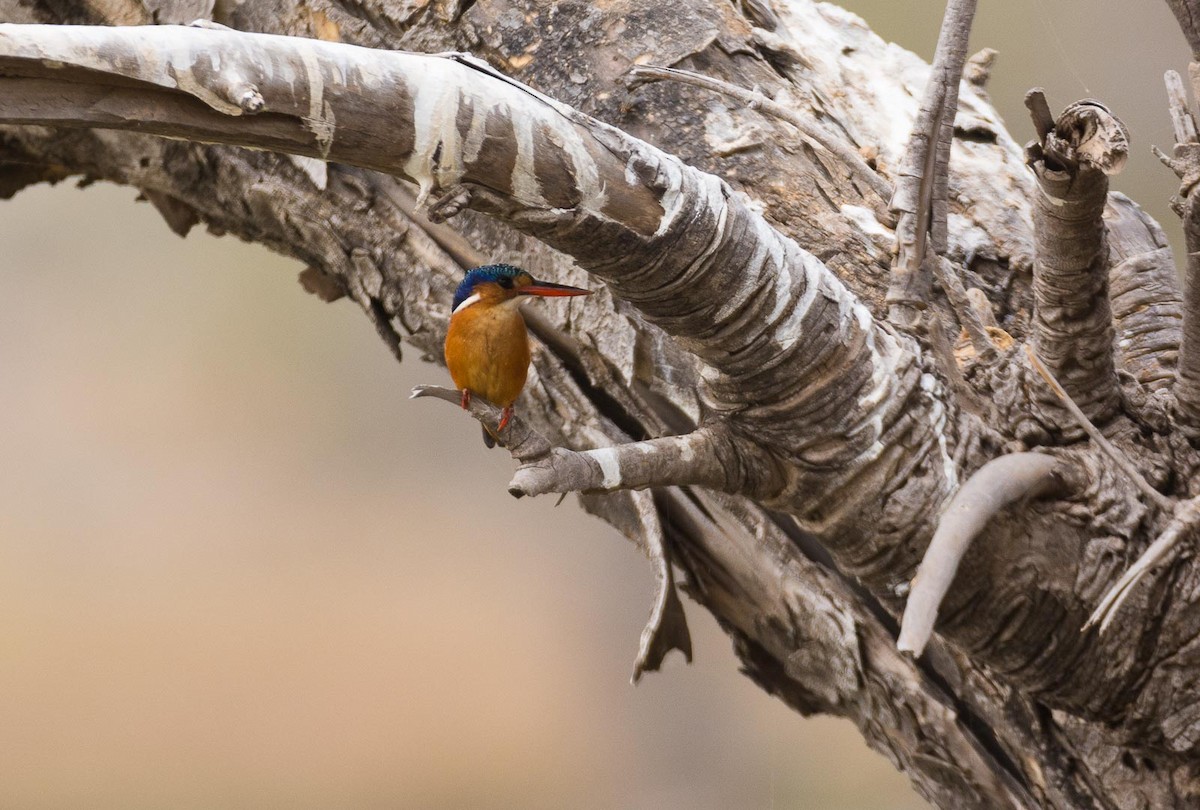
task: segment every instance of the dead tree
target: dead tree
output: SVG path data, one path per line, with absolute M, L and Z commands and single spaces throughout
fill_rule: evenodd
M 635 670 L 655 669 L 668 649 L 690 647 L 671 569 L 729 633 L 749 677 L 799 712 L 845 715 L 939 807 L 1187 807 L 1200 798 L 1200 566 L 1191 554 L 1200 426 L 1199 144 L 1181 81 L 1170 82 L 1178 145 L 1167 161 L 1184 182 L 1178 200 L 1190 252 L 1182 291 L 1160 227 L 1107 183 L 1128 149 L 1123 125 L 1099 102 L 1071 103 L 1057 118 L 1039 92 L 1029 95 L 1033 140 L 1023 153 L 1000 126 L 982 91 L 987 59 L 965 60 L 974 1 L 951 1 L 933 69 L 878 39 L 853 15 L 812 3 L 589 3 L 348 0 L 230 4 L 159 0 L 0 0 L 0 88 L 0 192 L 80 174 L 136 186 L 180 235 L 197 224 L 265 244 L 308 264 L 300 280 L 318 296 L 355 301 L 397 358 L 405 345 L 437 358 L 453 287 L 467 266 L 512 257 L 538 275 L 599 289 L 585 304 L 533 320 L 536 371 L 505 442 L 518 463 L 512 494 L 570 493 L 644 547 L 661 581 Z M 1200 2 L 1171 0 L 1194 51 L 1200 50 Z M 898 621 L 920 563 L 900 640 Z

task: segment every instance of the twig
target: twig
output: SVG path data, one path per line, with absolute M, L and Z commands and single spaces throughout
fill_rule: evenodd
M 1155 149 L 1156 156 L 1180 178 L 1179 203 L 1175 208 L 1182 218 L 1187 254 L 1184 274 L 1182 335 L 1179 349 L 1177 373 L 1174 386 L 1175 408 L 1179 422 L 1186 432 L 1194 437 L 1200 433 L 1200 191 L 1200 139 L 1179 74 L 1169 70 L 1164 76 L 1176 141 L 1173 158 Z
M 1165 561 L 1181 540 L 1192 534 L 1200 520 L 1200 498 L 1195 498 L 1178 504 L 1173 518 L 1166 528 L 1105 595 L 1089 619 L 1082 627 L 1082 632 L 1099 623 L 1099 633 L 1106 632 L 1117 612 L 1132 592 L 1133 588 L 1146 574 Z
M 1032 346 L 1026 345 L 1026 352 L 1031 364 L 1086 433 L 1096 444 L 1131 481 L 1140 490 L 1159 508 L 1169 513 L 1173 513 L 1176 505 L 1171 499 L 1154 489 L 1140 473 L 1126 455 L 1112 444 L 1096 427 L 1072 399 L 1045 365 L 1038 357 Z
M 966 289 L 957 275 L 956 268 L 943 256 L 935 257 L 938 280 L 950 301 L 960 324 L 965 329 L 976 354 L 983 360 L 989 360 L 995 357 L 995 347 L 987 333 L 986 326 L 977 314 Z
M 635 66 L 631 71 L 632 78 L 639 82 L 666 80 L 707 89 L 738 100 L 750 108 L 763 111 L 796 127 L 807 142 L 830 153 L 858 179 L 867 184 L 884 204 L 889 200 L 893 192 L 891 184 L 868 165 L 859 154 L 829 132 L 813 117 L 778 103 L 764 94 L 690 71 L 675 68 L 654 66 Z M 887 225 L 894 226 L 896 219 L 889 213 L 885 213 Z M 880 210 L 886 212 L 886 205 Z
M 940 605 L 970 544 L 999 512 L 1016 501 L 1030 497 L 1041 497 L 1060 491 L 1064 483 L 1058 459 L 1042 453 L 1016 453 L 991 460 L 977 471 L 958 491 L 951 500 L 925 553 L 913 582 L 902 619 L 897 649 L 920 656 L 931 637 Z
M 1188 106 L 1187 94 L 1180 74 L 1173 70 L 1167 70 L 1164 76 L 1168 100 L 1168 104 L 1176 143 L 1190 143 L 1197 141 L 1197 129 L 1195 120 Z
M 892 210 L 898 213 L 897 240 L 898 250 L 888 294 L 891 321 L 901 324 L 912 323 L 915 309 L 922 307 L 931 283 L 924 261 L 927 240 L 931 241 L 935 252 L 944 253 L 947 244 L 948 171 L 955 113 L 976 0 L 949 0 L 942 24 L 934 61 L 920 109 L 911 134 L 891 205 Z

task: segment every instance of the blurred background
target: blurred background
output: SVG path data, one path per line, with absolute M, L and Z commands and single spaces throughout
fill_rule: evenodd
M 847 721 L 797 716 L 738 676 L 729 643 L 707 614 L 689 605 L 697 661 L 688 668 L 677 656 L 633 689 L 628 680 L 639 634 L 649 609 L 653 574 L 636 550 L 605 525 L 549 498 L 515 501 L 504 492 L 512 464 L 501 451 L 484 452 L 475 424 L 443 404 L 407 400 L 412 384 L 449 381 L 444 370 L 412 359 L 398 367 L 353 304 L 321 304 L 294 281 L 301 267 L 261 248 L 199 232 L 179 241 L 129 188 L 64 186 L 27 190 L 0 207 L 0 755 L 0 808 L 871 808 L 898 810 L 925 806 L 884 759 L 868 750 Z M 1178 241 L 1178 223 L 1165 204 L 1177 183 L 1149 154 L 1149 143 L 1171 147 L 1160 76 L 1166 68 L 1186 69 L 1188 53 L 1164 2 L 1011 0 L 982 4 L 971 45 L 1000 50 L 990 92 L 1018 140 L 1030 137 L 1021 99 L 1028 86 L 1045 85 L 1054 110 L 1088 95 L 1105 101 L 1133 130 L 1134 156 L 1114 185 L 1143 203 Z M 943 6 L 940 2 L 849 2 L 884 37 L 931 57 Z

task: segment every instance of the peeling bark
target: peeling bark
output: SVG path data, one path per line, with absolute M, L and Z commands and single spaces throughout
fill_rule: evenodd
M 874 212 L 876 183 L 833 153 L 813 148 L 785 121 L 672 82 L 622 89 L 634 61 L 681 67 L 761 93 L 813 119 L 893 183 L 929 70 L 834 7 L 797 2 L 758 11 L 702 2 L 612 9 L 582 4 L 434 3 L 421 15 L 372 0 L 280 5 L 253 0 L 212 14 L 234 28 L 429 52 L 469 50 L 537 91 L 472 60 L 354 49 L 330 42 L 283 40 L 220 29 L 0 29 L 0 149 L 40 168 L 11 186 L 69 171 L 139 186 L 179 231 L 197 220 L 304 260 L 311 288 L 356 301 L 393 352 L 404 343 L 437 358 L 452 288 L 465 266 L 512 255 L 537 275 L 578 283 L 586 272 L 605 283 L 588 301 L 531 319 L 535 369 L 506 442 L 520 461 L 521 492 L 584 491 L 581 501 L 645 547 L 660 583 L 639 667 L 675 643 L 667 553 L 684 572 L 683 588 L 726 627 L 751 678 L 797 710 L 845 715 L 934 802 L 945 807 L 1112 807 L 1144 796 L 1165 807 L 1196 793 L 1200 729 L 1198 565 L 1183 554 L 1150 572 L 1104 634 L 1080 631 L 1106 591 L 1170 516 L 1129 489 L 1123 470 L 1060 415 L 1021 350 L 1030 340 L 1083 358 L 1095 390 L 1063 363 L 1090 415 L 1155 486 L 1178 501 L 1200 462 L 1157 399 L 1120 396 L 1117 368 L 1161 391 L 1171 328 L 1142 306 L 1171 311 L 1167 259 L 1113 218 L 1131 216 L 1151 235 L 1155 226 L 1090 186 L 1076 244 L 1085 261 L 1061 263 L 1029 224 L 1042 195 L 1027 179 L 1018 150 L 972 83 L 959 87 L 958 120 L 987 138 L 955 139 L 946 216 L 945 284 L 959 320 L 980 312 L 954 280 L 991 290 L 997 313 L 1018 312 L 1031 291 L 1023 273 L 1035 265 L 1062 272 L 1073 295 L 1107 309 L 1103 272 L 1113 256 L 1113 318 L 1064 320 L 1058 335 L 1008 316 L 1004 332 L 979 316 L 973 351 L 953 363 L 984 409 L 974 415 L 939 380 L 951 371 L 922 334 L 900 335 L 884 322 L 892 230 Z M 896 651 L 892 615 L 935 530 L 936 517 L 962 480 L 1007 449 L 1039 447 L 1071 461 L 1072 486 L 1058 501 L 1026 504 L 986 529 L 946 593 L 939 632 L 920 661 Z M 5 17 L 23 21 L 115 22 L 143 6 L 65 11 L 46 0 Z M 310 159 L 160 140 L 151 133 L 290 151 Z M 1158 281 L 1131 305 L 1127 280 L 1146 272 Z M 564 36 L 533 39 L 551 19 Z M 1109 241 L 1098 218 L 1109 203 Z M 1111 168 L 1103 150 L 1085 159 Z M 416 192 L 384 172 L 416 181 Z M 950 319 L 940 300 L 932 317 Z

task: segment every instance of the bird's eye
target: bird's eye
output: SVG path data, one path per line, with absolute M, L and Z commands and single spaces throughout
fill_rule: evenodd
M 513 280 L 509 277 L 501 277 L 498 281 L 498 283 L 502 288 L 507 289 L 511 289 L 513 285 Z

